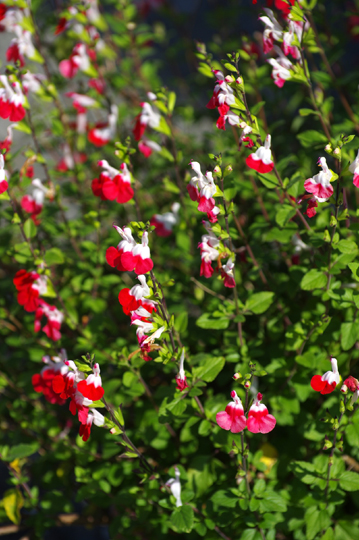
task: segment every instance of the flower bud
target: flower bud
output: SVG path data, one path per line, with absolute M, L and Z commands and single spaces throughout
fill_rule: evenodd
M 340 389 L 343 394 L 347 394 L 348 390 L 348 388 L 344 383 L 341 388 L 342 389 Z
M 223 176 L 224 177 L 225 177 L 230 174 L 233 170 L 231 165 L 229 165 L 224 169 Z
M 247 380 L 244 385 L 244 388 L 249 389 L 251 386 L 251 382 L 248 380 Z
M 338 441 L 337 440 L 336 447 L 337 449 L 342 452 L 343 450 L 343 439 L 342 439 Z
M 338 156 L 336 155 L 340 155 L 341 152 L 339 147 L 337 147 L 336 149 L 335 147 L 334 153 L 333 151 L 334 155 Z
M 227 75 L 225 78 L 225 82 L 229 84 L 235 82 L 235 80 L 233 76 L 231 75 Z
M 340 413 L 344 413 L 345 411 L 345 405 L 343 400 L 341 400 L 340 403 L 339 409 Z
M 330 143 L 326 145 L 324 150 L 331 155 L 333 152 L 333 150 L 331 145 Z
M 329 440 L 327 436 L 325 438 L 324 447 L 323 445 L 323 450 L 327 450 L 331 448 L 333 445 L 331 441 Z
M 220 167 L 217 164 L 213 171 L 213 174 L 216 176 L 220 177 L 222 176 L 222 172 Z
M 238 372 L 237 372 L 233 375 L 233 379 L 235 380 L 239 380 L 238 379 L 242 378 L 241 374 Z
M 241 85 L 243 84 L 243 79 L 240 77 L 239 76 L 236 80 L 236 84 Z

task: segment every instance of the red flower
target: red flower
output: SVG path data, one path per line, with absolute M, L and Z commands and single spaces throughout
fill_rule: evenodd
M 89 375 L 85 380 L 78 382 L 77 386 L 77 390 L 82 393 L 83 396 L 93 401 L 97 401 L 101 399 L 104 394 L 104 390 L 102 387 L 102 382 L 100 374 L 100 368 L 98 363 L 95 363 L 93 367 L 93 374 Z
M 328 394 L 334 391 L 339 381 L 340 378 L 338 370 L 337 361 L 335 358 L 331 358 L 332 370 L 327 372 L 323 375 L 316 375 L 312 377 L 311 382 L 311 386 L 314 390 L 323 394 Z

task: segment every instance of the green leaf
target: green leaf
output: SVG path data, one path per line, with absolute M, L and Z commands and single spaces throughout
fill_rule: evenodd
M 359 491 L 359 474 L 355 472 L 347 471 L 340 476 L 339 481 L 340 486 L 343 490 L 348 491 Z
M 304 148 L 308 148 L 321 146 L 326 144 L 328 143 L 328 139 L 320 132 L 313 130 L 308 130 L 297 135 L 297 137 Z
M 173 111 L 175 106 L 176 100 L 176 96 L 175 92 L 171 91 L 168 96 L 168 111 L 171 115 Z
M 262 512 L 284 512 L 287 510 L 287 506 L 286 502 L 279 493 L 270 490 L 266 490 L 262 495 L 263 499 L 261 499 L 260 504 L 260 508 Z
M 223 368 L 226 360 L 222 357 L 217 358 L 211 358 L 207 360 L 203 366 L 200 366 L 193 369 L 193 375 L 194 379 L 200 379 L 206 382 L 213 382 L 219 373 Z
M 228 63 L 224 63 L 224 67 L 229 71 L 237 73 L 237 71 L 236 67 L 231 64 L 227 62 Z
M 44 258 L 47 265 L 50 266 L 58 264 L 63 264 L 65 260 L 63 254 L 60 249 L 55 247 L 56 248 L 52 248 L 47 251 Z
M 9 195 L 7 191 L 6 191 L 0 194 L 0 200 L 10 200 L 10 199 Z
M 346 322 L 341 324 L 341 346 L 344 351 L 351 349 L 359 338 L 359 322 L 351 321 L 353 322 Z
M 296 213 L 296 209 L 291 206 L 284 204 L 276 214 L 275 218 L 277 223 L 280 227 L 284 227 Z
M 355 253 L 358 251 L 358 247 L 356 243 L 351 240 L 342 239 L 339 243 L 335 245 L 336 248 L 343 253 L 350 254 Z
M 256 293 L 251 296 L 246 302 L 245 307 L 245 311 L 250 311 L 255 314 L 260 314 L 265 312 L 273 302 L 274 292 L 259 292 L 261 293 Z
M 313 114 L 313 115 L 317 115 L 320 114 L 316 111 L 311 109 L 305 108 L 301 109 L 299 111 L 300 116 L 307 116 Z
M 335 532 L 334 537 L 335 540 L 359 540 L 359 527 L 354 524 L 352 518 L 350 521 L 340 520 L 337 524 L 335 528 Z
M 176 532 L 183 532 L 187 533 L 191 532 L 193 527 L 194 515 L 193 509 L 188 505 L 184 505 L 186 506 L 181 506 L 177 508 L 172 512 L 171 517 L 171 522 L 173 527 Z
M 20 121 L 15 124 L 14 123 L 14 128 L 27 134 L 31 134 L 31 130 L 30 128 L 25 121 Z
M 258 530 L 254 528 L 250 529 L 245 529 L 240 538 L 240 540 L 261 540 L 261 538 L 262 538 Z
M 158 126 L 154 127 L 155 130 L 168 136 L 172 135 L 171 134 L 171 131 L 164 117 L 161 116 L 160 121 Z
M 310 290 L 322 288 L 326 286 L 327 282 L 327 278 L 324 273 L 319 271 L 315 269 L 311 269 L 308 273 L 305 274 L 301 281 L 301 288 L 304 290 Z
M 24 224 L 24 232 L 27 238 L 31 238 L 35 236 L 36 236 L 37 229 L 32 219 L 30 218 L 26 220 Z
M 217 491 L 213 496 L 212 494 L 211 500 L 214 504 L 218 506 L 222 506 L 230 508 L 234 508 L 237 505 L 238 501 L 238 497 L 236 497 L 228 491 L 222 490 Z
M 200 63 L 198 69 L 199 72 L 203 75 L 210 78 L 213 78 L 213 74 L 211 68 L 205 63 Z
M 21 444 L 14 446 L 10 448 L 6 455 L 2 454 L 2 459 L 10 462 L 16 460 L 14 459 L 19 459 L 27 457 L 37 452 L 40 445 L 35 442 L 30 444 Z
M 310 507 L 307 511 L 305 515 L 306 529 L 306 536 L 307 540 L 313 540 L 319 532 L 328 528 L 331 522 L 328 512 L 325 510 L 318 510 L 314 507 Z
M 222 330 L 227 328 L 229 324 L 230 320 L 228 317 L 211 318 L 211 314 L 209 313 L 203 313 L 197 320 L 195 324 L 201 328 L 205 329 L 209 329 Z

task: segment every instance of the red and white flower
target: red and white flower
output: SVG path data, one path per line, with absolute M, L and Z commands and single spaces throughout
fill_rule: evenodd
M 87 108 L 98 107 L 98 102 L 94 99 L 90 97 L 85 94 L 81 94 L 74 92 L 69 92 L 64 94 L 71 99 L 73 106 L 76 110 L 77 113 L 76 128 L 77 133 L 82 134 L 86 133 L 87 125 Z
M 62 60 L 59 65 L 59 70 L 63 77 L 68 78 L 74 78 L 78 71 L 86 72 L 90 67 L 91 63 L 91 59 L 94 59 L 94 51 L 90 51 L 88 47 L 83 43 L 79 43 L 74 46 L 73 50 L 69 59 Z
M 353 183 L 355 187 L 359 187 L 359 149 L 356 157 L 349 167 L 349 171 L 354 175 L 353 179 Z
M 35 271 L 28 272 L 24 269 L 20 269 L 15 275 L 13 282 L 18 292 L 17 301 L 28 312 L 32 312 L 36 310 L 39 304 L 39 297 L 47 292 L 47 276 L 41 276 Z
M 200 164 L 191 160 L 190 164 L 197 176 L 192 178 L 190 182 L 187 186 L 187 189 L 192 200 L 195 200 L 199 202 L 198 206 L 198 210 L 202 212 L 211 212 L 215 205 L 215 201 L 213 197 L 216 192 L 216 186 L 214 182 L 212 172 L 207 171 L 205 175 L 202 174 Z
M 260 403 L 262 399 L 262 394 L 258 393 L 257 397 L 248 412 L 247 427 L 250 432 L 255 433 L 260 433 L 264 434 L 268 433 L 273 430 L 276 424 L 276 419 L 272 415 L 268 413 L 268 409 L 264 404 Z
M 10 85 L 8 79 L 6 75 L 0 75 L 0 80 L 5 88 L 0 88 L 0 117 L 4 119 L 9 118 L 10 121 L 13 122 L 21 121 L 25 116 L 25 110 L 23 106 L 25 98 L 21 90 L 20 84 L 17 81 L 13 83 L 13 89 Z
M 61 332 L 60 334 L 61 325 L 64 319 L 63 313 L 59 311 L 56 307 L 48 304 L 42 300 L 39 300 L 39 304 L 36 310 L 35 316 L 34 331 L 36 332 L 40 331 L 41 327 L 41 320 L 44 315 L 47 319 L 47 323 L 41 330 L 46 334 L 48 338 L 54 341 L 61 339 Z
M 315 216 L 316 214 L 316 209 L 318 206 L 318 202 L 316 197 L 315 196 L 308 199 L 308 205 L 306 210 L 304 213 L 310 218 Z
M 178 214 L 180 207 L 180 203 L 174 202 L 171 207 L 172 212 L 167 212 L 163 214 L 156 214 L 151 218 L 150 223 L 151 225 L 156 227 L 155 231 L 157 235 L 162 237 L 166 237 L 172 234 L 173 227 L 177 224 L 179 219 Z
M 220 255 L 219 251 L 214 247 L 211 246 L 206 239 L 206 235 L 202 237 L 202 242 L 198 246 L 200 249 L 201 255 L 201 259 L 200 276 L 205 276 L 203 277 L 210 278 L 213 274 L 214 270 L 212 266 L 212 262 L 218 259 Z
M 121 290 L 118 297 L 119 301 L 123 308 L 124 313 L 128 315 L 132 312 L 137 310 L 141 305 L 148 311 L 148 307 L 144 299 L 144 298 L 150 295 L 150 290 L 146 282 L 146 277 L 143 275 L 139 275 L 138 280 L 140 281 L 140 285 L 136 285 L 130 289 L 129 288 L 125 288 Z
M 65 399 L 61 398 L 58 393 L 53 390 L 53 382 L 56 377 L 60 375 L 62 377 L 68 372 L 68 368 L 65 363 L 67 359 L 66 351 L 62 348 L 60 354 L 61 355 L 52 357 L 45 356 L 41 359 L 46 365 L 42 370 L 40 374 L 34 374 L 32 377 L 32 384 L 36 392 L 43 394 L 46 400 L 53 404 L 58 404 L 62 405 L 65 403 Z
M 21 76 L 22 80 L 22 86 L 24 91 L 27 96 L 28 92 L 37 93 L 41 90 L 42 86 L 42 82 L 46 80 L 46 76 L 43 74 L 34 74 L 29 71 L 26 72 L 26 73 Z
M 132 199 L 134 195 L 134 192 L 131 186 L 131 176 L 125 163 L 121 164 L 120 169 L 122 170 L 118 170 L 110 166 L 106 160 L 100 160 L 97 164 L 105 170 L 100 174 L 100 179 L 95 179 L 92 183 L 92 189 L 95 194 L 101 192 L 104 198 L 111 201 L 115 200 L 121 204 L 125 203 Z
M 0 141 L 0 150 L 4 150 L 4 154 L 2 154 L 3 156 L 7 154 L 6 153 L 10 151 L 13 140 L 13 134 L 12 130 L 18 125 L 16 124 L 10 124 L 7 128 L 7 134 L 6 138 L 2 141 Z M 4 192 L 7 188 L 6 186 L 6 188 L 2 190 L 1 182 L 4 180 L 2 171 L 4 168 L 4 163 L 3 163 L 0 158 L 0 193 Z
M 92 424 L 101 427 L 105 424 L 105 417 L 95 409 L 91 408 L 89 412 L 85 423 L 81 423 L 79 431 L 79 434 L 82 438 L 85 443 L 90 437 Z
M 299 51 L 298 47 L 292 45 L 293 39 L 294 41 L 295 30 L 295 26 L 293 21 L 289 21 L 289 30 L 283 34 L 283 43 L 282 45 L 284 53 L 287 57 L 290 53 L 294 59 L 299 60 L 301 59 L 300 51 Z
M 219 426 L 223 429 L 227 431 L 231 431 L 233 433 L 239 433 L 243 431 L 246 426 L 247 421 L 244 415 L 244 411 L 243 406 L 241 400 L 237 395 L 235 391 L 231 392 L 232 401 L 227 406 L 225 410 L 217 413 L 216 417 L 216 421 Z
M 278 46 L 274 46 L 274 49 L 278 55 L 278 58 L 271 58 L 266 61 L 273 67 L 272 76 L 275 84 L 280 88 L 282 88 L 285 82 L 291 78 L 292 74 L 291 75 L 292 62 L 286 57 L 282 51 Z
M 338 370 L 337 360 L 332 357 L 330 361 L 332 366 L 332 371 L 328 371 L 323 375 L 316 375 L 312 377 L 311 382 L 311 386 L 314 390 L 323 394 L 328 394 L 334 391 L 336 387 L 339 383 L 340 377 Z
M 7 172 L 5 169 L 5 164 L 4 155 L 0 153 L 0 194 L 4 193 L 8 189 Z
M 319 173 L 312 178 L 307 179 L 304 183 L 304 187 L 308 193 L 313 194 L 316 200 L 321 203 L 327 201 L 333 194 L 333 188 L 330 182 L 333 175 L 328 166 L 325 157 L 320 157 L 318 163 L 318 165 L 323 168 Z
M 69 145 L 66 142 L 63 147 L 63 157 L 58 163 L 56 169 L 61 172 L 66 172 L 74 169 L 75 164 L 79 164 L 85 162 L 87 158 L 86 154 L 82 153 L 77 153 L 79 152 L 72 153 Z
M 82 393 L 84 397 L 93 401 L 101 400 L 104 394 L 104 390 L 102 387 L 102 380 L 100 374 L 100 368 L 98 363 L 95 363 L 93 367 L 93 374 L 90 374 L 86 379 L 82 380 L 77 383 L 77 390 Z
M 97 147 L 101 147 L 109 143 L 114 137 L 116 133 L 116 127 L 118 116 L 118 108 L 116 105 L 112 105 L 110 114 L 108 116 L 108 123 L 104 127 L 99 125 L 89 131 L 88 140 Z
M 143 154 L 145 158 L 149 158 L 153 152 L 160 152 L 162 149 L 160 145 L 154 141 L 150 140 L 145 137 L 143 137 L 138 143 L 138 147 L 139 151 Z
M 35 56 L 36 51 L 34 46 L 32 42 L 32 36 L 30 31 L 24 30 L 20 25 L 16 25 L 15 32 L 17 37 L 12 40 L 10 45 L 7 50 L 6 55 L 7 61 L 20 62 L 20 67 L 23 67 L 25 63 L 24 56 L 31 59 Z
M 109 247 L 106 252 L 106 260 L 110 266 L 114 267 L 121 271 L 126 271 L 127 269 L 122 263 L 122 256 L 128 253 L 132 255 L 132 253 L 136 245 L 136 243 L 132 235 L 131 229 L 127 227 L 121 228 L 115 225 L 113 225 L 122 238 L 117 247 Z
M 184 367 L 185 350 L 183 347 L 180 359 L 179 370 L 178 374 L 176 378 L 177 389 L 181 391 L 181 392 L 187 388 L 188 388 L 188 384 L 186 378 Z
M 224 286 L 230 288 L 234 288 L 236 284 L 235 285 L 234 270 L 234 263 L 232 259 L 233 258 L 229 258 L 226 264 L 222 266 L 221 271 L 221 275 L 223 279 L 224 277 Z
M 233 89 L 227 84 L 226 79 L 223 74 L 220 70 L 212 70 L 217 80 L 214 89 L 213 94 L 210 100 L 207 105 L 207 108 L 212 109 L 218 108 L 220 115 L 222 116 L 227 113 L 231 105 L 235 104 L 235 98 Z
M 133 130 L 134 136 L 136 141 L 140 141 L 145 131 L 147 126 L 155 129 L 159 126 L 161 118 L 160 114 L 153 109 L 151 105 L 147 102 L 141 103 L 142 110 L 140 114 L 136 118 L 136 122 L 135 126 Z M 154 94 L 152 95 L 156 98 Z
M 32 192 L 32 195 L 25 195 L 21 200 L 21 206 L 24 211 L 28 212 L 36 225 L 38 222 L 37 217 L 41 212 L 43 207 L 44 201 L 46 196 L 51 196 L 51 191 L 43 185 L 40 179 L 34 179 L 31 184 L 35 187 Z
M 251 168 L 262 174 L 268 173 L 273 170 L 274 164 L 271 158 L 271 149 L 270 151 L 271 143 L 271 136 L 268 134 L 265 140 L 265 144 L 257 149 L 255 153 L 250 154 L 246 159 L 246 164 Z
M 258 18 L 264 23 L 265 27 L 263 34 L 263 50 L 265 54 L 269 53 L 273 49 L 274 41 L 282 40 L 283 32 L 282 28 L 276 19 L 274 15 L 272 10 L 268 8 L 264 8 L 266 15 Z

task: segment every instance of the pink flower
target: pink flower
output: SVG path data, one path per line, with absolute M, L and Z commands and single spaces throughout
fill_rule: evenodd
M 283 36 L 283 43 L 282 45 L 284 53 L 287 57 L 290 53 L 294 59 L 299 60 L 300 60 L 301 57 L 299 49 L 295 46 L 292 46 L 293 38 L 294 40 L 295 29 L 293 21 L 289 21 L 289 31 L 284 33 Z
M 126 253 L 131 253 L 136 245 L 136 243 L 132 236 L 132 231 L 127 227 L 121 228 L 114 225 L 114 227 L 120 235 L 121 235 L 122 239 L 118 245 L 117 248 L 113 247 L 109 247 L 106 252 L 106 259 L 109 265 L 121 271 L 126 271 L 127 268 L 122 264 L 122 255 Z
M 183 347 L 180 359 L 179 372 L 176 378 L 177 389 L 181 391 L 181 392 L 187 388 L 188 388 L 188 384 L 186 378 L 184 368 L 184 364 L 185 350 Z
M 276 424 L 276 420 L 273 416 L 268 413 L 268 409 L 265 405 L 260 403 L 262 399 L 262 394 L 258 393 L 257 397 L 253 404 L 250 408 L 248 414 L 247 427 L 250 432 L 255 433 L 261 433 L 266 434 L 273 430 Z
M 106 160 L 100 160 L 97 164 L 106 170 L 100 174 L 100 180 L 96 179 L 93 181 L 92 188 L 94 194 L 99 193 L 101 197 L 111 201 L 114 200 L 120 204 L 126 203 L 133 198 L 134 192 L 131 186 L 131 176 L 125 163 L 121 164 L 121 171 L 111 167 Z M 101 184 L 101 191 L 100 193 L 100 188 L 99 184 Z
M 341 389 L 343 392 L 343 387 L 345 386 L 349 391 L 354 392 L 356 391 L 359 385 L 359 381 L 352 376 L 349 376 L 343 383 L 343 385 Z
M 118 107 L 115 105 L 111 105 L 111 112 L 108 117 L 108 124 L 103 127 L 98 126 L 90 130 L 88 136 L 88 140 L 97 147 L 101 147 L 107 144 L 114 138 L 116 131 L 116 127 L 118 116 Z
M 102 382 L 100 374 L 100 368 L 98 363 L 95 363 L 93 367 L 93 374 L 90 374 L 85 380 L 81 380 L 77 385 L 77 389 L 84 397 L 93 401 L 97 401 L 101 399 L 104 394 L 104 390 L 102 387 Z
M 36 224 L 40 223 L 37 217 L 41 212 L 43 207 L 44 201 L 46 196 L 50 196 L 50 192 L 42 183 L 39 179 L 32 180 L 32 184 L 34 188 L 31 196 L 29 195 L 24 196 L 21 200 L 21 206 L 25 212 L 29 213 L 31 218 Z
M 226 114 L 229 109 L 230 105 L 235 104 L 235 98 L 233 89 L 227 84 L 225 78 L 223 74 L 220 70 L 212 70 L 217 80 L 213 93 L 212 97 L 208 103 L 207 108 L 211 109 L 218 108 L 221 115 Z M 220 108 L 224 105 L 227 105 L 222 109 Z
M 266 138 L 264 146 L 260 146 L 256 151 L 256 152 L 249 155 L 246 160 L 246 164 L 251 168 L 262 174 L 268 173 L 273 170 L 274 164 L 271 158 L 271 152 L 270 148 L 271 144 L 271 136 L 268 134 Z
M 151 225 L 156 227 L 155 232 L 158 236 L 166 237 L 172 234 L 173 227 L 178 223 L 178 215 L 180 204 L 176 202 L 171 206 L 172 212 L 167 212 L 163 214 L 156 214 L 151 218 L 150 223 Z
M 210 278 L 213 274 L 214 270 L 212 266 L 212 261 L 219 259 L 219 251 L 215 248 L 210 245 L 207 241 L 203 240 L 204 238 L 202 236 L 202 241 L 199 246 L 201 253 L 201 261 L 200 276 L 205 276 L 203 277 Z
M 311 386 L 314 390 L 323 394 L 328 394 L 334 391 L 336 387 L 339 383 L 340 378 L 338 370 L 337 361 L 335 358 L 331 358 L 332 371 L 327 372 L 323 375 L 316 375 L 312 377 L 311 382 Z
M 354 174 L 353 181 L 353 183 L 355 187 L 359 187 L 359 149 L 356 157 L 349 167 L 349 171 Z
M 321 203 L 327 201 L 333 194 L 333 188 L 330 182 L 332 174 L 328 166 L 324 157 L 320 157 L 318 164 L 323 168 L 320 172 L 312 178 L 307 179 L 304 183 L 304 187 L 308 193 L 313 194 L 316 200 Z
M 216 417 L 216 421 L 219 426 L 224 429 L 233 433 L 238 433 L 244 430 L 245 426 L 246 428 L 247 421 L 244 415 L 244 411 L 242 403 L 240 399 L 237 395 L 235 391 L 232 391 L 231 394 L 233 401 L 229 403 L 224 411 L 217 413 Z
M 160 123 L 161 118 L 160 114 L 156 112 L 148 102 L 141 103 L 142 110 L 140 114 L 136 118 L 136 122 L 135 126 L 133 130 L 134 136 L 136 141 L 140 141 L 145 131 L 147 126 L 154 128 L 158 127 Z

